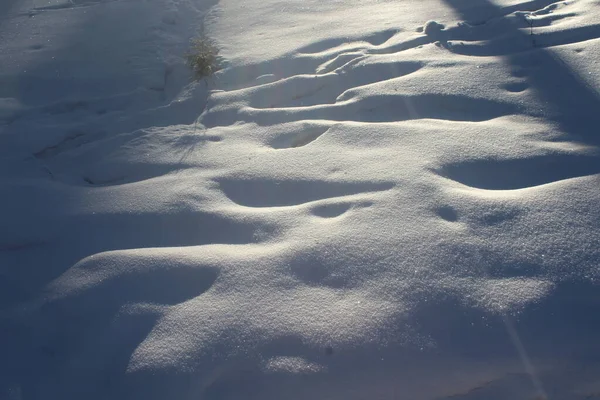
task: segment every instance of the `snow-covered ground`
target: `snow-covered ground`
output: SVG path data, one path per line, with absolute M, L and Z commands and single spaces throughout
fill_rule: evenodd
M 600 399 L 600 1 L 594 0 L 122 0 L 0 0 L 0 400 L 387 399 L 524 399 Z M 225 68 L 209 80 L 193 83 L 184 59 L 190 39 L 203 32 L 218 41 Z

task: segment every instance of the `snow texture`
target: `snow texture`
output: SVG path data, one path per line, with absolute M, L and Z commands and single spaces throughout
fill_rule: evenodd
M 405 399 L 409 400 L 600 399 L 600 68 L 600 2 L 596 0 L 419 0 L 304 0 L 2 0 L 0 10 L 0 399 L 21 400 Z M 224 58 L 223 69 L 209 79 L 194 83 L 184 58 L 191 39 L 201 33 L 214 38 Z

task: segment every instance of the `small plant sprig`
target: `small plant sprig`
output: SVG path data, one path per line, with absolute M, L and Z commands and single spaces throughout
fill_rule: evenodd
M 213 40 L 205 36 L 201 36 L 196 38 L 192 39 L 190 49 L 185 56 L 188 64 L 194 73 L 194 79 L 198 81 L 204 78 L 211 76 L 220 69 L 220 64 L 219 49 Z
M 527 13 L 529 14 L 525 14 L 525 18 L 528 23 L 530 27 L 530 35 L 533 47 L 536 47 L 536 43 L 534 34 L 533 29 L 534 20 L 532 17 L 533 14 L 531 13 Z

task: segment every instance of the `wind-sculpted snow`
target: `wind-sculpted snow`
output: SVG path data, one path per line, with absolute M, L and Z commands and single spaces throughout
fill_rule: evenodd
M 600 74 L 595 67 L 600 48 L 598 1 L 509 1 L 426 0 L 418 7 L 407 1 L 290 2 L 224 0 L 204 15 L 201 5 L 182 0 L 152 5 L 170 10 L 146 22 L 161 31 L 162 45 L 186 42 L 190 35 L 186 13 L 193 9 L 205 17 L 206 28 L 223 47 L 226 68 L 208 81 L 183 85 L 183 61 L 170 57 L 171 72 L 158 89 L 132 81 L 133 91 L 101 92 L 79 98 L 28 100 L 38 89 L 0 102 L 2 228 L 0 232 L 0 340 L 0 398 L 15 399 L 408 399 L 590 399 L 599 396 L 600 162 L 598 144 Z M 32 8 L 37 17 L 70 12 L 136 10 L 134 3 L 121 0 L 60 3 Z M 135 64 L 132 71 L 149 71 L 158 66 L 149 56 L 147 69 Z

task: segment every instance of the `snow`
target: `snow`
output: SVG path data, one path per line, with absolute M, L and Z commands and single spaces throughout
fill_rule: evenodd
M 0 399 L 451 399 L 591 399 L 599 396 L 600 163 L 597 130 L 600 125 L 600 3 L 596 0 L 481 0 L 365 1 L 197 0 L 16 0 L 0 4 L 0 331 Z M 193 82 L 184 58 L 190 39 L 203 32 L 216 40 L 222 50 L 224 69 L 205 81 Z

